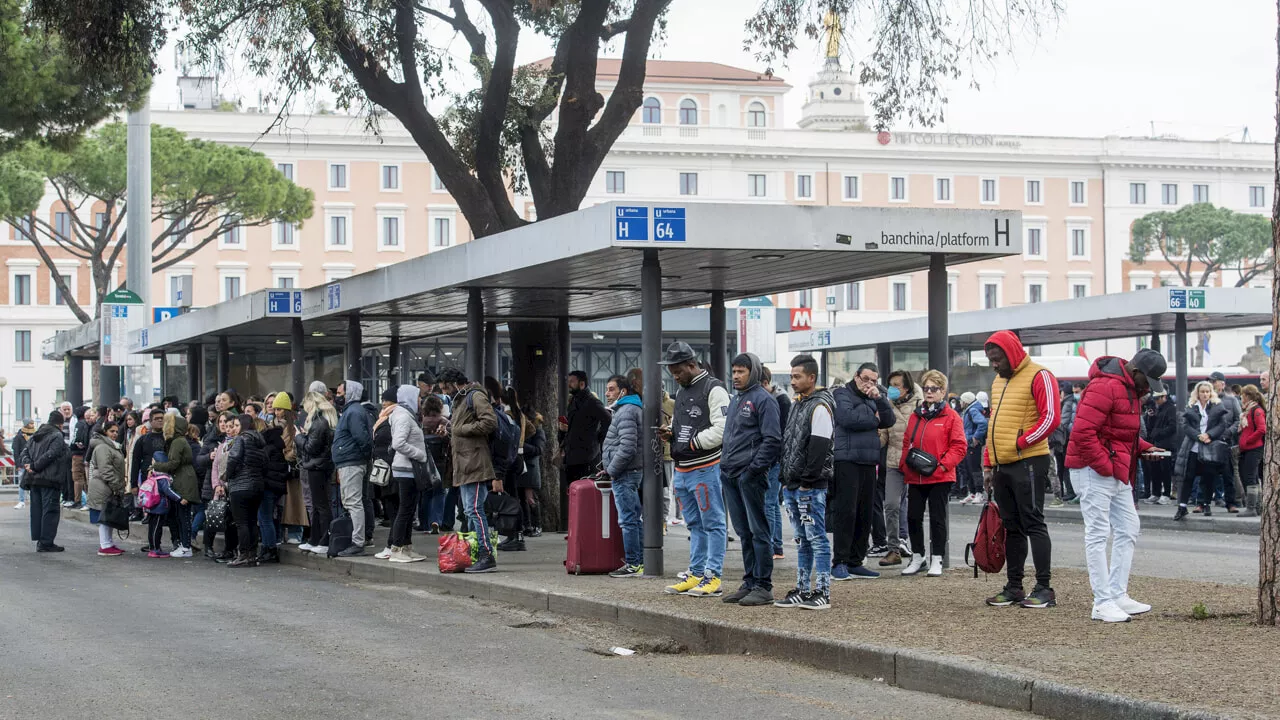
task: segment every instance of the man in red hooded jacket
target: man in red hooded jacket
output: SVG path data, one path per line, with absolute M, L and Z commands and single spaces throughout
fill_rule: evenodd
M 1140 527 L 1131 486 L 1137 475 L 1139 456 L 1158 449 L 1140 437 L 1142 398 L 1150 392 L 1164 391 L 1160 378 L 1166 370 L 1166 360 L 1155 350 L 1141 349 L 1129 363 L 1119 358 L 1106 356 L 1097 359 L 1090 369 L 1088 383 L 1079 402 L 1071 436 L 1068 443 L 1065 463 L 1071 474 L 1072 483 L 1080 497 L 1080 505 L 1085 525 L 1085 553 L 1094 599 L 1092 619 L 1107 622 L 1126 622 L 1133 615 L 1149 612 L 1151 606 L 1129 598 L 1127 586 L 1133 553 Z M 1106 549 L 1108 537 L 1114 534 L 1110 568 L 1107 562 Z

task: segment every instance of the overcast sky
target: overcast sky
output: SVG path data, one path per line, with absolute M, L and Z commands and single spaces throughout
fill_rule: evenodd
M 1270 142 L 1275 126 L 1276 19 L 1274 4 L 1253 0 L 1066 0 L 1066 14 L 1040 38 L 1027 38 L 1012 54 L 976 71 L 980 89 L 969 88 L 969 78 L 951 84 L 945 123 L 939 131 L 1052 135 L 1097 136 L 1112 134 L 1149 135 L 1154 120 L 1156 133 L 1206 140 L 1226 136 L 1239 140 L 1246 125 L 1254 142 Z M 654 49 L 653 57 L 672 60 L 714 61 L 754 69 L 764 69 L 743 47 L 743 23 L 757 6 L 756 0 L 675 0 L 671 11 L 667 43 Z M 778 74 L 794 86 L 786 100 L 786 122 L 792 126 L 799 117 L 806 85 L 822 64 L 821 49 L 802 37 L 800 49 Z M 529 61 L 551 54 L 551 48 L 530 32 L 522 33 L 520 61 Z M 164 105 L 177 100 L 163 80 L 157 84 L 157 102 Z M 851 48 L 855 62 L 865 53 L 862 47 Z M 608 55 L 619 56 L 622 44 L 615 43 Z M 248 102 L 257 94 L 246 87 L 243 94 Z M 873 88 L 863 93 L 869 101 Z

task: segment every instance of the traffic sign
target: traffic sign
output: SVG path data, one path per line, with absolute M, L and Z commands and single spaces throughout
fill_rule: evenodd
M 267 316 L 300 316 L 302 312 L 302 290 L 284 289 L 286 290 L 268 290 L 267 297 Z
M 637 206 L 620 206 L 616 208 L 615 229 L 615 241 L 647 241 L 649 229 L 649 208 Z M 681 233 L 683 237 L 683 227 Z
M 338 282 L 327 286 L 327 310 L 336 310 L 341 308 L 341 286 Z
M 654 207 L 654 241 L 669 242 L 686 242 L 685 227 L 686 219 L 685 215 L 686 211 L 684 208 L 672 208 Z
M 159 323 L 177 316 L 181 314 L 181 308 L 177 307 L 153 307 L 153 323 Z
M 1193 310 L 1198 311 L 1207 309 L 1206 291 L 1202 289 L 1170 288 L 1168 306 L 1170 310 Z
M 1264 353 L 1269 356 L 1272 354 L 1273 348 L 1273 331 L 1269 331 L 1262 337 L 1262 348 Z
M 1174 310 L 1181 310 L 1187 308 L 1187 303 L 1186 290 L 1182 289 L 1171 289 L 1169 292 L 1169 309 Z
M 1192 310 L 1202 310 L 1206 309 L 1205 290 L 1189 290 L 1187 294 L 1187 309 Z

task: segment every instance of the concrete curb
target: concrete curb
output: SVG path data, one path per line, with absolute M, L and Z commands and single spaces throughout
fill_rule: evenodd
M 1255 516 L 1218 520 L 1213 517 L 1207 519 L 1193 515 L 1182 521 L 1173 521 L 1171 513 L 1177 509 L 1171 504 L 1169 516 L 1155 516 L 1148 514 L 1140 514 L 1142 528 L 1152 530 L 1176 531 L 1256 536 L 1260 535 L 1260 519 Z M 1058 523 L 1083 524 L 1082 513 L 1074 509 L 1045 507 L 1043 512 L 1047 522 Z M 952 505 L 948 507 L 950 517 L 972 519 L 975 526 L 979 515 L 979 506 L 968 506 Z M 1221 512 L 1225 515 L 1225 510 L 1217 509 Z
M 572 593 L 504 585 L 496 581 L 394 565 L 371 557 L 332 559 L 299 552 L 294 547 L 284 546 L 280 554 L 282 563 L 331 575 L 384 583 L 405 584 L 464 597 L 614 623 L 638 631 L 674 638 L 696 651 L 717 654 L 751 653 L 798 663 L 914 690 L 1001 708 L 1027 711 L 1056 720 L 1092 720 L 1103 716 L 1133 720 L 1226 720 L 1228 716 L 1075 687 L 1016 673 L 975 660 L 906 649 L 835 640 L 664 613 L 626 603 L 612 603 Z

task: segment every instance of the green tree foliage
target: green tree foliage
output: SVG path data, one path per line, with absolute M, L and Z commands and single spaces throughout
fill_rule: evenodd
M 1145 264 L 1149 257 L 1156 254 L 1177 271 L 1185 286 L 1203 286 L 1215 272 L 1223 271 L 1226 279 L 1229 273 L 1236 275 L 1235 286 L 1241 287 L 1274 267 L 1275 257 L 1271 251 L 1272 229 L 1270 218 L 1260 215 L 1239 213 L 1207 203 L 1195 203 L 1171 212 L 1162 211 L 1151 213 L 1136 220 L 1131 227 L 1130 259 L 1137 264 Z
M 103 53 L 91 56 L 81 55 L 82 46 L 75 44 L 84 39 L 67 33 L 63 29 L 84 29 L 79 23 L 71 23 L 63 12 L 77 3 L 62 4 L 53 0 L 31 3 L 21 0 L 0 0 L 0 146 L 11 146 L 29 139 L 65 145 L 91 127 L 144 96 L 149 84 L 152 54 L 159 48 L 158 44 L 146 45 L 137 52 L 124 55 Z M 102 5 L 127 9 L 133 2 L 107 2 Z M 93 30 L 107 30 L 110 26 L 96 25 Z M 51 15 L 41 14 L 44 9 L 57 10 Z
M 126 247 L 126 126 L 120 123 L 104 125 L 66 151 L 31 142 L 0 156 L 0 216 L 34 245 L 77 318 L 86 323 L 110 288 L 111 273 Z M 313 193 L 285 178 L 265 155 L 246 148 L 189 139 L 172 128 L 152 126 L 152 219 L 162 225 L 152 240 L 153 271 L 159 272 L 191 257 L 216 238 L 237 228 L 266 225 L 277 221 L 299 223 L 313 214 Z M 55 269 L 53 248 L 89 263 L 98 295 L 90 311 L 79 306 Z M 61 230 L 34 213 L 43 197 L 46 181 L 67 213 L 68 227 Z

